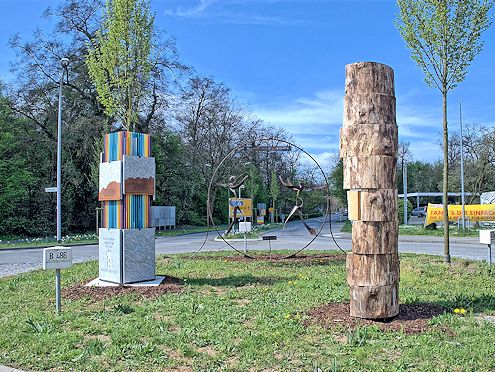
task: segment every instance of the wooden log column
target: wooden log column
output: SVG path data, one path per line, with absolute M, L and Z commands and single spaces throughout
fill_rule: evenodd
M 370 62 L 360 62 L 346 66 L 346 74 L 343 127 L 340 134 L 340 156 L 343 160 L 344 170 L 344 189 L 348 189 L 348 205 L 349 219 L 353 221 L 352 238 L 352 253 L 347 254 L 347 280 L 350 287 L 350 315 L 357 318 L 382 319 L 394 317 L 399 313 L 398 295 L 399 273 L 396 167 L 398 143 L 398 133 L 396 121 L 396 103 L 394 89 L 394 74 L 392 68 L 382 64 Z

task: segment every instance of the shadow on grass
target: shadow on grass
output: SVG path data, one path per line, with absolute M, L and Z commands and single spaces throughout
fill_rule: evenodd
M 272 285 L 278 282 L 285 282 L 291 278 L 279 278 L 258 277 L 250 275 L 241 275 L 239 276 L 232 276 L 220 278 L 195 278 L 187 279 L 187 283 L 191 285 L 198 285 L 196 286 L 206 285 L 220 287 L 241 287 L 258 284 L 259 285 Z

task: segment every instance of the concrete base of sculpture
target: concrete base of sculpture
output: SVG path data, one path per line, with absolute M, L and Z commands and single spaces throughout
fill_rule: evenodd
M 143 282 L 131 283 L 124 284 L 124 286 L 135 287 L 152 287 L 159 286 L 165 278 L 164 276 L 156 276 L 154 280 L 144 281 Z M 122 285 L 120 284 L 109 282 L 104 281 L 99 278 L 96 278 L 85 285 L 85 286 L 90 287 L 114 287 Z
M 135 229 L 113 229 L 99 228 L 99 278 L 103 281 L 118 284 L 126 284 L 154 280 L 156 275 L 155 270 L 155 228 Z

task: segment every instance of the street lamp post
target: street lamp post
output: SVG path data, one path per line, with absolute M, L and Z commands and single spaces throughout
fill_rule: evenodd
M 403 167 L 403 194 L 404 198 L 403 202 L 404 224 L 407 225 L 408 223 L 408 208 L 407 189 L 407 162 L 404 162 Z
M 465 228 L 465 202 L 464 179 L 464 175 L 463 142 L 463 136 L 462 113 L 462 101 L 460 101 L 459 111 L 460 119 L 460 155 L 461 159 L 460 163 L 461 181 L 461 193 L 462 215 L 462 225 L 463 231 Z
M 61 203 L 61 177 L 62 141 L 62 96 L 63 78 L 69 64 L 69 59 L 65 58 L 61 58 L 60 63 L 62 68 L 61 70 L 59 86 L 58 118 L 57 133 L 57 186 L 56 184 L 57 192 L 56 221 L 57 229 L 57 241 L 60 242 L 62 234 L 62 226 Z

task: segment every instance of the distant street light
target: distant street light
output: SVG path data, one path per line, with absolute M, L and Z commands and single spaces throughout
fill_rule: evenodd
M 408 223 L 408 208 L 407 189 L 407 162 L 404 162 L 403 167 L 403 193 L 404 199 L 403 203 L 404 219 L 404 224 L 407 225 Z
M 59 86 L 58 118 L 57 133 L 57 198 L 56 214 L 57 236 L 57 241 L 60 242 L 62 234 L 62 226 L 61 203 L 61 171 L 62 145 L 61 147 L 62 141 L 62 92 L 64 73 L 68 73 L 67 70 L 69 63 L 70 62 L 68 58 L 61 58 L 60 63 L 62 68 L 61 70 Z

